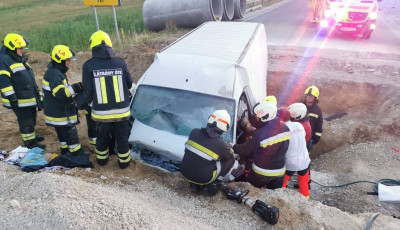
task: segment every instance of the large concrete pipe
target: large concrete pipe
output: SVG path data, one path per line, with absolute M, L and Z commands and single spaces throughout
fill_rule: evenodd
M 239 19 L 243 18 L 246 12 L 247 8 L 247 1 L 245 0 L 234 0 L 234 15 L 233 19 Z
M 156 31 L 162 30 L 166 27 L 166 23 L 169 22 L 175 23 L 181 27 L 193 28 L 198 26 L 207 21 L 220 21 L 222 18 L 224 8 L 223 7 L 223 0 L 146 0 L 143 5 L 143 18 L 146 25 L 149 30 Z
M 234 1 L 236 0 L 223 0 L 224 10 L 222 18 L 223 21 L 231 21 L 233 19 L 234 13 Z

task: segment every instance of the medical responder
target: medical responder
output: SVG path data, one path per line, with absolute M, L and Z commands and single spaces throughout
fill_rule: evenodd
M 307 113 L 311 127 L 311 138 L 307 145 L 308 151 L 309 149 L 310 152 L 314 145 L 318 143 L 321 137 L 322 133 L 323 117 L 322 112 L 318 104 L 319 100 L 319 89 L 315 86 L 310 86 L 305 90 L 303 102 L 306 105 L 307 109 Z
M 311 126 L 309 121 L 309 117 L 307 115 L 307 108 L 305 104 L 301 103 L 293 103 L 288 107 L 288 111 L 289 111 L 291 117 L 291 121 L 296 122 L 300 122 L 298 123 L 302 124 L 306 134 L 305 137 L 306 142 L 309 142 L 311 137 Z
M 273 102 L 264 100 L 254 105 L 253 112 L 257 117 L 261 123 L 250 139 L 246 142 L 242 144 L 238 144 L 233 147 L 235 153 L 241 157 L 245 157 L 252 154 L 253 158 L 253 163 L 248 176 L 247 179 L 253 186 L 260 188 L 264 187 L 270 189 L 280 188 L 282 187 L 285 170 L 285 155 L 288 148 L 290 137 L 289 128 L 276 117 L 277 111 L 277 106 Z
M 241 176 L 244 172 L 244 167 L 242 166 L 235 160 L 231 146 L 222 139 L 221 135 L 229 129 L 231 121 L 229 114 L 226 110 L 217 110 L 209 116 L 206 128 L 198 129 L 193 129 L 190 134 L 188 140 L 185 144 L 185 153 L 180 168 L 180 170 L 183 175 L 190 183 L 191 191 L 199 192 L 207 196 L 213 196 L 217 194 L 221 182 L 228 182 L 233 181 L 236 177 Z
M 36 134 L 35 130 L 37 114 L 37 109 L 39 112 L 42 108 L 42 95 L 36 83 L 33 70 L 27 62 L 28 58 L 24 54 L 24 50 L 28 48 L 28 41 L 24 39 L 20 34 L 10 33 L 5 36 L 3 45 L 0 50 L 0 86 L 2 101 L 4 107 L 12 110 L 16 115 L 21 136 L 25 146 L 29 148 L 39 147 L 44 149 L 46 146 L 37 142 L 44 139 L 44 137 Z
M 112 47 L 112 43 L 107 33 L 100 30 L 92 34 L 90 41 L 90 47 L 92 51 L 92 58 L 83 64 L 83 69 L 82 80 L 84 88 L 83 98 L 84 102 L 88 103 L 92 102 L 92 110 L 91 115 L 93 120 L 97 122 L 98 130 L 95 151 L 98 164 L 102 166 L 108 162 L 109 156 L 109 147 L 110 133 L 115 129 L 115 137 L 117 144 L 119 168 L 123 169 L 129 166 L 131 159 L 128 141 L 130 133 L 130 127 L 129 123 L 130 111 L 129 90 L 132 85 L 132 79 L 126 64 L 122 59 L 115 57 Z
M 83 87 L 81 82 L 70 84 L 66 74 L 73 59 L 76 60 L 74 51 L 67 46 L 63 45 L 56 45 L 53 49 L 51 55 L 51 60 L 47 67 L 48 67 L 43 79 L 44 102 L 43 100 L 45 120 L 46 125 L 54 127 L 60 143 L 61 154 L 71 153 L 72 154 L 83 154 L 84 152 L 80 143 L 76 127 L 75 126 L 79 123 L 77 109 L 73 102 L 75 96 L 83 91 Z
M 308 184 L 309 180 L 309 168 L 310 160 L 305 138 L 306 134 L 303 125 L 298 122 L 293 122 L 289 120 L 292 118 L 297 118 L 299 114 L 303 113 L 302 109 L 296 111 L 297 108 L 292 107 L 291 114 L 287 108 L 279 108 L 278 115 L 280 120 L 286 124 L 290 131 L 290 140 L 287 152 L 286 151 L 285 164 L 286 170 L 282 187 L 286 189 L 288 182 L 295 172 L 297 172 L 298 176 L 299 192 L 307 198 L 309 198 L 309 188 Z

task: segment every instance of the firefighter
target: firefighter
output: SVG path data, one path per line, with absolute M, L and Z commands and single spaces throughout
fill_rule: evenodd
M 315 86 L 310 86 L 305 90 L 303 102 L 306 105 L 307 109 L 307 116 L 309 117 L 309 121 L 311 126 L 311 138 L 307 145 L 308 151 L 309 149 L 310 152 L 314 145 L 318 143 L 321 137 L 322 133 L 323 117 L 322 112 L 318 104 L 319 100 L 319 89 Z
M 60 148 L 61 154 L 71 153 L 72 154 L 83 154 L 84 152 L 80 143 L 76 127 L 75 126 L 79 123 L 77 109 L 73 103 L 74 97 L 79 93 L 83 91 L 83 87 L 81 82 L 70 84 L 66 75 L 72 60 L 76 60 L 74 51 L 65 45 L 56 45 L 53 49 L 51 55 L 51 60 L 47 67 L 48 68 L 43 78 L 44 103 L 44 112 L 46 125 L 54 127 L 60 143 Z
M 295 104 L 291 104 L 288 108 L 291 117 L 291 121 L 296 122 L 298 122 L 302 124 L 306 134 L 305 137 L 306 142 L 309 142 L 311 137 L 311 126 L 309 121 L 309 117 L 307 115 L 307 106 L 302 103 L 293 103 Z
M 291 110 L 286 109 L 288 108 L 283 108 L 278 111 L 280 120 L 286 124 L 290 131 L 290 140 L 288 149 L 286 153 L 285 164 L 286 170 L 282 187 L 286 189 L 288 182 L 295 172 L 297 172 L 298 176 L 299 192 L 303 195 L 308 199 L 309 197 L 309 188 L 308 184 L 309 180 L 309 168 L 310 160 L 306 144 L 306 133 L 304 129 L 303 125 L 298 122 L 293 122 L 289 120 L 292 118 L 298 119 L 301 114 L 305 115 L 306 111 L 305 105 L 304 108 L 297 106 L 290 105 L 292 106 Z
M 183 175 L 190 183 L 190 187 L 192 191 L 199 192 L 207 196 L 213 196 L 217 194 L 221 181 L 226 182 L 233 181 L 236 177 L 241 176 L 244 172 L 244 166 L 239 165 L 238 161 L 235 160 L 231 146 L 222 139 L 221 135 L 229 129 L 230 123 L 230 116 L 226 110 L 217 110 L 209 116 L 206 128 L 198 129 L 193 129 L 190 134 L 188 140 L 185 144 L 185 153 L 180 168 L 180 170 Z
M 16 115 L 20 132 L 24 145 L 28 148 L 40 147 L 44 149 L 47 145 L 37 143 L 45 138 L 43 136 L 36 134 L 35 130 L 37 114 L 37 109 L 39 112 L 42 108 L 42 95 L 36 83 L 33 70 L 27 62 L 28 58 L 24 54 L 24 50 L 28 48 L 28 41 L 24 39 L 20 34 L 10 33 L 5 36 L 3 45 L 0 50 L 0 85 L 2 101 L 4 107 L 12 110 Z
M 130 114 L 129 90 L 132 85 L 132 79 L 126 64 L 122 59 L 115 57 L 112 47 L 112 43 L 107 33 L 100 30 L 92 34 L 90 41 L 90 47 L 92 51 L 92 58 L 83 64 L 83 70 L 82 80 L 84 88 L 83 100 L 86 104 L 92 102 L 92 108 L 91 115 L 93 120 L 97 122 L 98 130 L 95 148 L 97 163 L 102 166 L 108 162 L 109 156 L 109 144 L 111 131 L 115 129 L 115 137 L 117 144 L 119 168 L 123 169 L 129 166 L 131 159 L 128 141 L 130 130 L 129 120 Z
M 248 176 L 247 179 L 253 186 L 260 188 L 265 187 L 269 189 L 274 189 L 282 187 L 285 170 L 285 155 L 288 148 L 290 136 L 289 128 L 276 117 L 277 111 L 277 107 L 275 103 L 263 100 L 254 106 L 253 111 L 259 121 L 260 125 L 249 140 L 242 144 L 238 144 L 233 147 L 235 153 L 236 153 L 241 157 L 245 157 L 252 154 L 253 158 L 253 163 Z

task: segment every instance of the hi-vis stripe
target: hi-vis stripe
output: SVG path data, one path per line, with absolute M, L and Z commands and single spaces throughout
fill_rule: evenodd
M 4 75 L 3 74 L 8 76 L 8 77 L 12 76 L 10 74 L 10 72 L 4 70 L 0 70 L 0 75 Z
M 210 161 L 219 159 L 219 155 L 218 155 L 212 151 L 205 147 L 200 145 L 193 141 L 189 140 L 185 143 L 185 147 L 189 150 L 193 152 L 203 158 Z
M 51 89 L 49 85 L 49 82 L 45 80 L 42 80 L 43 85 L 42 86 L 43 89 L 49 91 L 51 91 Z
M 3 106 L 10 107 L 11 107 L 10 101 L 8 99 L 2 98 L 2 102 Z
M 25 70 L 26 69 L 24 65 L 21 63 L 17 63 L 12 65 L 11 64 L 10 69 L 11 69 L 13 73 L 15 73 L 19 71 Z
M 69 124 L 68 119 L 67 117 L 57 118 L 46 116 L 45 117 L 45 121 L 47 124 L 56 125 L 67 125 Z M 76 123 L 77 121 L 77 115 L 73 116 L 70 116 L 69 119 L 70 123 Z
M 314 113 L 309 113 L 308 116 L 311 117 L 317 118 L 320 116 Z
M 128 107 L 120 109 L 109 110 L 105 111 L 100 111 L 92 110 L 92 118 L 97 119 L 103 119 L 101 120 L 108 119 L 115 119 L 122 118 L 130 116 L 130 110 L 129 105 Z
M 36 138 L 36 133 L 34 132 L 32 133 L 26 134 L 22 134 L 21 132 L 21 136 L 24 142 L 25 141 L 32 140 Z
M 265 147 L 270 146 L 290 139 L 290 132 L 284 132 L 264 140 L 260 142 L 260 146 L 264 148 L 267 148 Z
M 260 175 L 265 176 L 281 176 L 285 174 L 285 167 L 280 169 L 269 170 L 267 169 L 263 169 L 257 166 L 253 163 L 252 168 L 254 172 Z
M 15 93 L 14 88 L 13 90 L 13 86 L 9 86 L 9 87 L 2 88 L 1 91 L 4 95 L 5 96 L 9 96 Z
M 18 99 L 18 107 L 25 107 L 34 105 L 38 104 L 36 102 L 36 98 L 33 98 L 29 99 Z
M 317 136 L 320 136 L 321 138 L 322 133 L 318 132 L 315 132 L 316 137 Z
M 97 99 L 99 104 L 107 104 L 108 102 L 107 90 L 111 89 L 107 89 L 105 79 L 107 77 L 111 77 L 112 76 L 101 77 L 95 78 L 95 82 Z M 122 75 L 113 75 L 112 78 L 114 94 L 115 96 L 115 100 L 117 103 L 120 102 L 125 101 L 124 95 L 124 91 L 122 79 Z

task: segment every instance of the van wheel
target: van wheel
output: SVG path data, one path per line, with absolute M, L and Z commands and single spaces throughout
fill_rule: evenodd
M 372 32 L 372 30 L 368 30 L 370 31 L 365 32 L 363 36 L 364 39 L 370 39 Z

